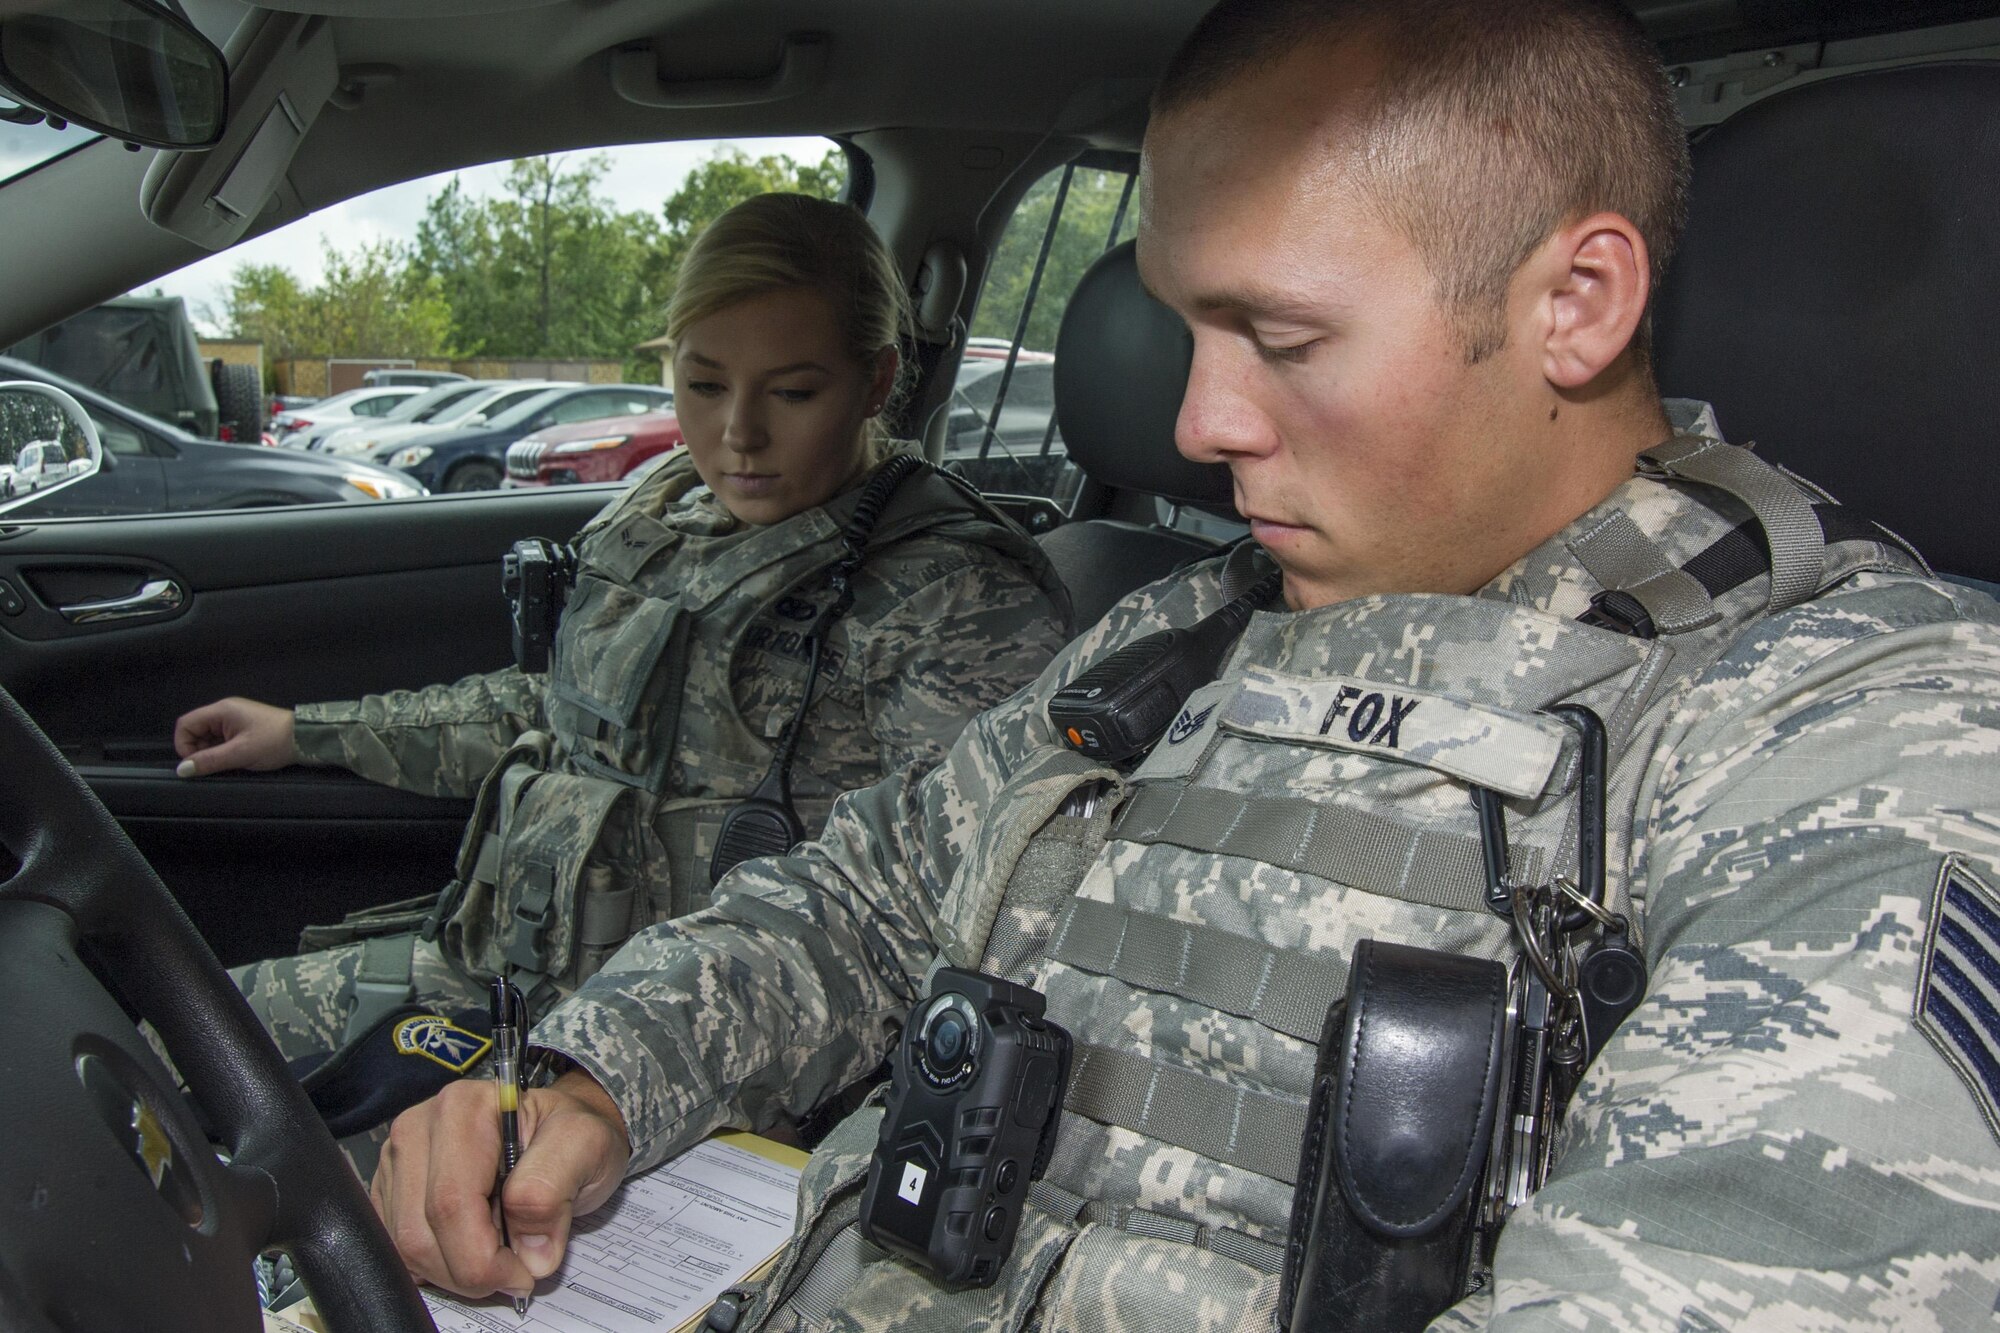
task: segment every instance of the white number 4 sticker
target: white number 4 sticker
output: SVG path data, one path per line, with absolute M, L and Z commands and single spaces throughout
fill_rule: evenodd
M 904 1169 L 898 1196 L 913 1205 L 920 1203 L 928 1173 L 916 1163 L 906 1163 Z

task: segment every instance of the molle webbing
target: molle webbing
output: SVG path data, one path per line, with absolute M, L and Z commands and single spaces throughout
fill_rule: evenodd
M 1777 611 L 1800 603 L 1820 589 L 1824 574 L 1826 542 L 1810 496 L 1794 481 L 1745 449 L 1700 436 L 1680 436 L 1640 455 L 1641 466 L 1649 465 L 1665 475 L 1709 485 L 1732 495 L 1751 509 L 1764 533 L 1769 552 L 1771 583 L 1768 610 Z
M 1129 1052 L 1078 1042 L 1066 1110 L 1104 1124 L 1115 1125 L 1288 1184 L 1295 1182 L 1306 1119 L 1306 1101 L 1228 1084 L 1212 1076 Z
M 1126 1205 L 1112 1205 L 1084 1198 L 1044 1178 L 1030 1186 L 1029 1201 L 1033 1206 L 1067 1223 L 1075 1221 L 1113 1227 L 1132 1235 L 1200 1247 L 1267 1273 L 1281 1273 L 1284 1260 L 1284 1248 L 1234 1228 L 1206 1225 L 1184 1218 Z
M 1364 810 L 1294 797 L 1258 797 L 1208 787 L 1176 787 L 1144 786 L 1130 798 L 1114 822 L 1115 837 L 1139 844 L 1164 843 L 1192 850 L 1264 862 L 1377 894 L 1450 910 L 1485 911 L 1486 881 L 1481 845 L 1472 835 L 1413 827 Z M 1539 882 L 1541 855 L 1537 849 L 1522 848 L 1513 870 L 1522 882 Z
M 1072 900 L 1058 924 L 1049 953 L 1059 961 L 1097 975 L 1107 975 L 1140 989 L 1177 995 L 1202 1006 L 1247 1019 L 1305 1042 L 1317 1042 L 1329 1008 L 1345 994 L 1347 961 L 1337 953 L 1274 948 L 1252 938 L 1094 900 Z

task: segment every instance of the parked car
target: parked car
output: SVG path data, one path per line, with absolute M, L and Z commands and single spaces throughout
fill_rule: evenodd
M 405 401 L 427 391 L 423 388 L 411 385 L 358 388 L 318 400 L 305 410 L 280 413 L 272 422 L 272 433 L 280 444 L 295 449 L 308 449 L 313 440 L 336 429 L 385 416 Z
M 990 348 L 969 346 L 956 376 L 948 408 L 943 460 L 945 465 L 984 491 L 1005 494 L 1048 496 L 1066 510 L 1080 483 L 1080 474 L 1069 460 L 1054 418 L 1054 355 L 1022 351 L 1008 375 L 1004 347 L 999 356 L 984 355 Z M 1004 379 L 1006 393 L 996 422 L 992 412 Z
M 554 426 L 650 412 L 672 404 L 672 392 L 657 386 L 627 385 L 569 385 L 549 388 L 489 419 L 465 429 L 440 431 L 377 449 L 373 457 L 377 463 L 406 472 L 433 491 L 452 492 L 494 489 L 502 485 L 506 448 L 526 435 Z
M 174 426 L 139 413 L 102 394 L 28 363 L 0 356 L 0 381 L 29 380 L 54 385 L 77 398 L 96 426 L 103 446 L 102 468 L 94 475 L 12 513 L 24 518 L 71 517 L 350 502 L 411 497 L 425 492 L 404 475 L 357 460 L 330 460 L 261 448 L 202 440 Z M 17 458 L 11 467 L 16 494 L 54 481 L 54 470 L 70 467 L 59 446 L 49 446 L 54 457 Z
M 410 401 L 379 421 L 359 421 L 322 436 L 311 445 L 315 451 L 330 454 L 371 457 L 382 447 L 447 428 L 470 428 L 551 387 L 553 382 L 541 380 L 499 380 L 447 385 Z M 445 395 L 441 406 L 432 394 Z
M 670 399 L 661 408 L 637 415 L 577 423 L 536 432 L 517 441 L 507 449 L 505 487 L 519 487 L 617 481 L 628 477 L 651 460 L 683 445 L 683 436 Z
M 363 432 L 377 425 L 423 423 L 419 428 L 426 428 L 468 398 L 481 392 L 482 386 L 478 381 L 463 379 L 450 383 L 433 386 L 399 401 L 384 415 L 378 418 L 357 417 L 344 426 L 334 421 L 298 433 L 311 438 L 304 447 L 319 452 L 328 452 L 327 446 L 331 441 Z M 333 452 L 359 452 L 353 448 Z
M 156 419 L 166 420 L 201 437 L 239 443 L 258 443 L 264 428 L 265 415 L 259 368 L 204 358 L 182 297 L 127 297 L 102 302 L 3 350 L 6 355 L 43 366 L 51 372 L 83 384 Z
M 406 386 L 431 387 L 468 380 L 469 376 L 456 372 L 393 368 L 369 370 L 363 374 L 363 384 L 367 386 Z

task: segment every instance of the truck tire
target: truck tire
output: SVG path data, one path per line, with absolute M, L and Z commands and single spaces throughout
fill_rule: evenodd
M 264 407 L 260 374 L 256 367 L 226 363 L 218 360 L 211 365 L 211 376 L 221 424 L 233 442 L 241 444 L 260 444 L 264 423 Z

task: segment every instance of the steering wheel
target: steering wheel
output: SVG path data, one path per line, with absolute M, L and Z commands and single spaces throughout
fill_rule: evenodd
M 0 806 L 0 843 L 21 865 L 0 887 L 0 1240 L 0 1327 L 41 1333 L 132 1327 L 169 1333 L 261 1329 L 251 1261 L 263 1249 L 286 1249 L 333 1333 L 434 1331 L 435 1327 L 359 1182 L 247 1004 L 172 896 L 87 785 L 5 690 L 0 688 L 0 770 L 9 776 Z M 206 1132 L 133 1021 L 152 1023 L 207 1120 Z

